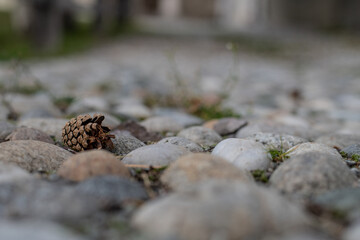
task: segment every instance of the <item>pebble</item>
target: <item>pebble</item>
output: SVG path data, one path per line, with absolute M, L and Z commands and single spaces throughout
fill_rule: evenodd
M 82 182 L 75 187 L 75 191 L 79 194 L 83 195 L 90 198 L 94 198 L 101 203 L 101 209 L 105 209 L 117 208 L 121 207 L 125 204 L 129 204 L 131 202 L 138 203 L 148 199 L 147 193 L 143 187 L 138 183 L 125 178 L 120 177 L 116 176 L 98 176 L 86 180 Z
M 115 148 L 109 150 L 116 155 L 121 155 L 121 156 L 125 155 L 138 148 L 145 146 L 145 144 L 138 139 L 134 137 L 130 134 L 123 133 L 120 131 L 116 131 L 114 135 L 115 135 L 115 138 L 111 139 Z
M 168 165 L 178 159 L 180 156 L 185 155 L 191 152 L 182 147 L 171 144 L 154 144 L 139 148 L 133 151 L 128 154 L 123 158 L 122 162 L 126 164 L 139 165 L 144 165 L 161 166 Z
M 186 138 L 180 137 L 168 137 L 163 139 L 158 142 L 160 144 L 172 144 L 177 145 L 183 147 L 187 149 L 191 152 L 195 153 L 199 152 L 203 152 L 204 150 L 201 146 L 194 142 Z
M 203 120 L 202 119 L 192 115 L 185 112 L 180 111 L 176 109 L 168 108 L 155 108 L 154 111 L 154 115 L 158 116 L 162 116 L 171 118 L 171 119 L 179 124 L 183 127 L 188 127 L 202 124 Z
M 168 195 L 160 199 L 147 203 L 136 212 L 132 222 L 135 227 L 143 231 L 150 236 L 160 239 L 195 239 L 199 240 L 206 239 L 260 239 L 270 233 L 275 232 L 279 234 L 305 228 L 311 223 L 311 219 L 308 218 L 299 207 L 280 196 L 276 193 L 264 188 L 251 184 L 244 184 L 236 182 L 209 181 L 187 188 L 186 190 Z
M 52 144 L 54 144 L 54 142 L 52 138 L 47 134 L 40 130 L 33 128 L 22 127 L 15 129 L 11 134 L 7 136 L 5 140 L 9 141 L 24 140 L 35 140 L 45 142 Z
M 340 149 L 342 149 L 350 145 L 360 143 L 360 135 L 358 134 L 347 134 L 334 133 L 330 134 L 317 138 L 315 142 L 327 145 L 331 147 L 336 147 Z
M 291 148 L 299 144 L 303 143 L 308 142 L 307 140 L 299 137 L 284 134 L 284 135 L 280 134 L 270 133 L 266 133 L 258 132 L 260 133 L 256 133 L 251 136 L 247 137 L 246 139 L 255 141 L 260 143 L 263 144 L 266 149 L 275 149 L 281 151 L 286 151 Z
M 57 173 L 60 176 L 66 179 L 73 181 L 82 181 L 89 178 L 96 176 L 105 175 L 115 175 L 125 177 L 130 177 L 130 173 L 124 164 L 120 160 L 116 159 L 114 155 L 106 151 L 102 150 L 91 150 L 75 154 L 67 159 L 60 167 Z
M 210 154 L 202 153 L 196 153 L 181 157 L 169 166 L 165 171 L 161 177 L 161 181 L 172 189 L 176 191 L 180 189 L 185 189 L 190 186 L 198 183 L 204 181 L 208 181 L 214 179 L 228 180 L 229 182 L 238 181 L 242 182 L 249 183 L 253 182 L 253 178 L 249 172 L 236 168 L 234 168 L 232 164 L 221 158 Z
M 4 142 L 0 144 L 0 162 L 5 162 L 14 163 L 30 172 L 37 171 L 53 172 L 68 158 L 73 155 L 71 153 L 55 145 L 39 141 L 33 140 L 20 140 L 14 141 Z
M 30 173 L 16 165 L 15 164 L 0 162 L 0 184 L 5 183 L 15 182 L 22 181 L 27 181 L 32 179 L 34 177 Z
M 305 143 L 303 143 L 295 146 L 287 151 L 287 155 L 290 157 L 292 157 L 304 154 L 305 153 L 309 153 L 318 152 L 322 154 L 327 154 L 331 155 L 335 158 L 342 160 L 342 158 L 338 151 L 335 149 L 326 145 L 317 143 L 309 142 Z
M 151 110 L 149 108 L 142 104 L 138 103 L 133 103 L 135 104 L 125 104 L 117 106 L 114 110 L 113 110 L 115 114 L 126 115 L 139 119 L 144 119 L 149 118 L 152 114 Z
M 29 219 L 27 220 L 0 220 L 0 239 L 9 240 L 19 240 L 23 239 L 32 240 L 84 240 L 84 238 L 75 234 L 73 232 L 58 224 L 53 222 L 47 221 Z
M 6 141 L 5 140 L 5 139 L 11 132 L 15 130 L 16 126 L 6 121 L 0 121 L 0 142 Z
M 236 118 L 225 118 L 221 119 L 214 124 L 213 130 L 215 130 L 219 135 L 224 136 L 235 133 L 237 131 L 241 128 L 246 126 L 247 125 L 247 121 Z
M 342 153 L 343 151 L 348 157 L 352 157 L 354 155 L 359 155 L 360 157 L 360 144 L 353 144 L 351 145 L 346 147 L 342 149 Z
M 156 142 L 162 139 L 162 136 L 158 133 L 153 133 L 149 132 L 142 126 L 136 122 L 134 121 L 127 121 L 123 123 L 122 123 L 113 130 L 114 131 L 120 130 L 121 131 L 128 132 L 135 137 L 143 142 Z
M 28 119 L 22 120 L 18 122 L 17 126 L 21 127 L 21 126 L 30 128 L 34 128 L 40 130 L 44 132 L 52 137 L 55 137 L 57 141 L 62 141 L 62 129 L 65 125 L 68 120 L 66 119 L 45 118 L 31 118 L 33 119 Z
M 183 137 L 188 139 L 202 146 L 206 147 L 210 147 L 214 146 L 222 140 L 222 137 L 217 133 L 213 130 L 204 127 L 198 126 L 193 126 L 195 127 L 191 127 L 184 129 L 178 133 L 177 137 Z
M 104 112 L 106 112 L 110 109 L 106 100 L 100 97 L 84 97 L 86 98 L 78 99 L 74 102 L 67 108 L 66 113 L 70 115 L 73 114 L 79 114 L 85 112 L 99 111 Z
M 148 118 L 140 123 L 141 125 L 145 127 L 147 131 L 152 132 L 156 132 L 165 133 L 167 132 L 176 133 L 183 129 L 183 127 L 178 123 L 172 119 L 168 117 L 167 117 L 155 116 L 157 117 L 152 117 Z
M 212 154 L 223 158 L 231 163 L 237 167 L 248 171 L 260 169 L 261 170 L 266 170 L 269 166 L 271 157 L 262 144 L 251 140 L 240 139 L 234 138 L 230 138 L 222 141 L 213 149 Z
M 340 159 L 335 155 L 328 153 L 319 152 L 313 151 L 315 152 L 307 152 L 292 156 L 278 167 L 271 176 L 270 181 L 271 186 L 283 193 L 298 197 L 311 197 L 336 189 L 344 188 L 355 185 L 356 181 L 356 177 L 341 159 Z

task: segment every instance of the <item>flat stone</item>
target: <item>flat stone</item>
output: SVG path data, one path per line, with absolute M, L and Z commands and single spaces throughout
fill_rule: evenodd
M 224 118 L 222 119 L 221 119 L 214 124 L 214 126 L 213 130 L 215 130 L 219 135 L 224 136 L 235 133 L 236 132 L 241 128 L 246 126 L 247 125 L 247 121 L 236 118 Z
M 108 152 L 103 150 L 91 150 L 78 153 L 70 157 L 62 164 L 57 173 L 60 176 L 66 179 L 74 181 L 82 181 L 91 177 L 103 175 L 115 175 L 125 177 L 130 177 L 130 173 L 123 163 L 119 160 L 115 158 L 115 156 Z
M 197 153 L 195 154 L 191 154 L 181 157 L 169 166 L 165 171 L 161 177 L 161 181 L 174 190 L 186 189 L 188 187 L 194 184 L 204 181 L 208 181 L 214 179 L 228 180 L 230 182 L 237 181 L 241 182 L 250 183 L 254 181 L 250 173 L 234 167 L 231 163 L 219 157 L 204 153 Z
M 200 145 L 201 146 L 209 147 L 210 146 L 214 146 L 222 140 L 221 136 L 218 134 L 213 130 L 203 127 L 199 126 L 195 126 L 193 127 L 187 128 L 179 132 L 177 136 L 186 138 Z
M 55 145 L 39 141 L 31 140 L 20 140 L 16 141 L 4 142 L 0 144 L 0 162 L 5 162 L 14 163 L 30 172 L 35 171 L 41 171 L 52 172 L 58 169 L 61 164 L 68 158 L 73 155 L 71 153 Z
M 209 181 L 190 187 L 183 191 L 171 194 L 160 199 L 147 203 L 140 208 L 133 218 L 133 225 L 144 232 L 149 236 L 153 236 L 159 239 L 195 239 L 199 240 L 212 239 L 260 239 L 270 233 L 276 233 L 280 234 L 308 228 L 312 221 L 303 212 L 299 207 L 272 191 L 252 184 L 243 184 L 236 182 Z
M 34 128 L 42 131 L 51 136 L 55 137 L 57 141 L 62 141 L 62 129 L 65 125 L 68 120 L 66 119 L 45 118 L 31 118 L 33 119 L 28 119 L 22 120 L 18 122 L 17 126 L 21 127 L 21 126 L 30 128 Z
M 343 161 L 336 156 L 330 153 L 316 152 L 305 152 L 305 153 L 292 156 L 278 167 L 271 176 L 270 181 L 271 186 L 285 194 L 300 197 L 312 197 L 336 189 L 346 188 L 355 185 L 356 181 L 356 177 L 355 176 Z
M 138 183 L 125 178 L 120 177 L 116 176 L 98 176 L 86 180 L 82 182 L 76 186 L 76 192 L 90 198 L 95 198 L 102 204 L 101 209 L 108 209 L 116 207 L 119 208 L 126 204 L 128 204 L 131 202 L 138 203 L 148 199 L 147 193 L 143 187 Z
M 343 152 L 349 157 L 350 157 L 354 155 L 360 155 L 360 144 L 353 144 L 351 145 L 346 147 L 342 149 L 342 153 Z
M 180 146 L 185 148 L 194 153 L 201 152 L 205 151 L 204 150 L 201 146 L 194 142 L 186 138 L 180 137 L 168 137 L 163 139 L 158 142 L 160 144 L 172 144 Z
M 343 148 L 353 144 L 357 144 L 360 143 L 360 135 L 358 134 L 347 134 L 334 133 L 327 135 L 317 138 L 315 142 L 327 145 L 331 147 L 336 147 L 340 149 L 344 149 Z
M 84 240 L 84 237 L 79 236 L 62 226 L 56 223 L 47 221 L 28 219 L 30 220 L 0 220 L 0 239 L 13 240 L 19 240 L 23 239 L 32 240 Z
M 137 164 L 144 165 L 161 166 L 168 165 L 178 159 L 180 156 L 185 155 L 191 152 L 182 147 L 170 144 L 154 144 L 139 148 L 133 151 L 128 154 L 123 158 L 122 162 L 126 164 Z
M 122 132 L 118 131 L 114 133 L 115 137 L 116 138 L 111 139 L 113 143 L 114 147 L 114 148 L 109 151 L 113 152 L 116 155 L 125 155 L 138 148 L 145 146 L 145 144 L 138 139 L 134 137 L 130 134 L 120 133 Z
M 258 132 L 260 133 L 256 133 L 251 136 L 247 137 L 246 139 L 255 141 L 260 143 L 263 144 L 266 149 L 276 149 L 280 151 L 286 151 L 291 148 L 299 144 L 303 143 L 308 142 L 307 140 L 299 137 L 284 134 L 284 135 L 280 134 L 270 133 L 266 133 Z
M 172 119 L 168 117 L 163 117 L 157 116 L 155 117 L 151 117 L 141 122 L 141 125 L 145 127 L 147 131 L 152 132 L 156 132 L 165 133 L 167 132 L 176 133 L 183 129 L 183 127 L 175 121 Z
M 15 125 L 12 124 L 6 121 L 0 121 L 0 142 L 6 141 L 5 140 L 5 138 L 16 128 Z
M 49 135 L 42 131 L 34 128 L 21 127 L 16 129 L 15 129 L 11 134 L 7 136 L 5 140 L 9 141 L 24 140 L 35 140 L 45 142 L 52 144 L 54 144 L 54 142 L 52 138 Z
M 228 161 L 237 167 L 241 169 L 250 171 L 259 169 L 262 170 L 266 170 L 269 166 L 271 157 L 262 144 L 256 142 L 251 140 L 239 139 L 233 138 L 229 138 L 222 141 L 213 149 L 212 154 L 213 155 L 221 157 Z

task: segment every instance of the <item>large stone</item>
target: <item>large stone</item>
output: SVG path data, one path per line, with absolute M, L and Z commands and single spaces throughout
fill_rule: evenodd
M 327 145 L 331 147 L 336 147 L 341 149 L 350 145 L 360 143 L 360 135 L 358 134 L 347 134 L 333 133 L 328 135 L 327 135 L 317 138 L 315 142 Z
M 238 181 L 248 183 L 253 182 L 253 179 L 250 173 L 234 167 L 231 163 L 219 157 L 214 156 L 210 154 L 201 153 L 197 153 L 184 156 L 180 158 L 170 165 L 165 171 L 161 177 L 162 182 L 169 186 L 173 190 L 185 189 L 193 184 L 214 179 L 228 180 L 229 182 Z
M 170 144 L 154 144 L 139 148 L 131 152 L 125 156 L 122 162 L 126 164 L 144 165 L 161 166 L 168 165 L 178 159 L 180 156 L 185 155 L 191 152 L 182 147 Z
M 17 125 L 21 127 L 21 126 L 25 127 L 38 129 L 46 133 L 47 134 L 56 138 L 56 140 L 61 141 L 62 139 L 62 129 L 65 125 L 68 120 L 66 119 L 45 118 L 33 118 L 31 119 L 27 119 L 19 121 Z
M 134 137 L 130 134 L 126 134 L 119 131 L 115 131 L 117 132 L 114 132 L 115 138 L 111 139 L 113 143 L 114 147 L 113 149 L 110 149 L 110 151 L 117 155 L 125 155 L 138 148 L 145 146 L 145 144 L 138 139 Z
M 172 119 L 168 117 L 162 117 L 156 116 L 158 117 L 151 117 L 141 122 L 141 125 L 145 127 L 147 131 L 152 132 L 157 132 L 164 133 L 168 132 L 175 133 L 179 132 L 183 127 L 175 121 Z
M 0 184 L 4 183 L 8 183 L 22 181 L 26 181 L 30 180 L 34 178 L 30 173 L 16 165 L 15 164 L 0 162 Z
M 71 153 L 55 145 L 39 141 L 31 140 L 20 140 L 16 141 L 4 142 L 0 144 L 0 161 L 3 162 L 15 163 L 22 168 L 32 172 L 33 171 L 41 171 L 52 172 L 58 169 L 61 164 L 68 158 L 73 155 Z
M 60 225 L 52 222 L 40 220 L 32 220 L 0 220 L 0 239 L 9 240 L 19 240 L 23 239 L 32 240 L 80 240 L 85 239 Z
M 107 175 L 115 175 L 125 177 L 130 177 L 130 174 L 128 170 L 122 162 L 114 157 L 111 153 L 103 150 L 90 150 L 92 151 L 87 151 L 76 154 L 67 159 L 61 166 L 58 171 L 58 175 L 66 179 L 74 181 L 82 181 L 89 178 L 94 176 Z
M 185 148 L 192 152 L 196 153 L 197 152 L 203 152 L 204 150 L 201 146 L 194 142 L 186 138 L 180 137 L 168 137 L 163 139 L 158 142 L 160 144 L 172 144 L 180 146 Z
M 237 167 L 246 170 L 258 170 L 256 169 L 266 170 L 269 166 L 271 157 L 262 144 L 256 142 L 251 140 L 239 139 L 234 138 L 230 138 L 222 141 L 213 149 L 212 153 L 213 155 L 221 157 L 230 162 Z
M 209 181 L 189 188 L 181 192 L 171 194 L 161 199 L 150 202 L 142 207 L 135 215 L 133 219 L 133 223 L 135 227 L 143 231 L 150 236 L 154 236 L 160 239 L 195 239 L 199 240 L 206 239 L 260 239 L 270 233 L 276 233 L 281 234 L 307 228 L 312 222 L 299 207 L 288 201 L 274 192 L 251 183 L 247 185 L 236 182 Z
M 290 157 L 292 157 L 304 154 L 305 153 L 312 153 L 316 152 L 324 154 L 329 154 L 338 159 L 341 160 L 342 158 L 338 151 L 335 149 L 326 145 L 321 144 L 317 143 L 307 142 L 295 146 L 287 151 L 287 155 Z
M 335 155 L 329 153 L 315 152 L 307 152 L 305 153 L 296 155 L 291 157 L 279 166 L 272 175 L 270 181 L 271 186 L 288 195 L 304 197 L 311 197 L 336 189 L 344 188 L 353 186 L 356 182 L 356 177 L 342 160 Z
M 45 142 L 52 144 L 54 144 L 54 142 L 52 138 L 47 134 L 40 130 L 32 128 L 20 127 L 13 131 L 10 135 L 6 137 L 6 140 L 12 141 L 21 140 L 35 140 Z
M 208 147 L 210 146 L 214 146 L 222 140 L 221 136 L 218 134 L 213 130 L 204 127 L 198 126 L 194 126 L 196 127 L 191 127 L 183 130 L 179 132 L 177 136 L 186 138 L 202 146 Z
M 266 133 L 258 132 L 260 133 L 256 133 L 251 136 L 247 137 L 246 139 L 255 141 L 261 143 L 268 149 L 276 149 L 280 151 L 286 151 L 291 148 L 299 144 L 307 142 L 307 140 L 299 137 L 284 134 L 284 135 L 280 134 L 270 133 Z

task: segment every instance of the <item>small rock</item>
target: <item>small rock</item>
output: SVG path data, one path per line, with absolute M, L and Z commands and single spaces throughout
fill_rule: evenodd
M 255 141 L 261 143 L 268 149 L 276 149 L 280 151 L 286 151 L 291 148 L 299 144 L 307 142 L 307 140 L 299 137 L 288 135 L 284 135 L 272 133 L 262 133 L 260 132 L 246 138 L 246 139 Z
M 94 176 L 107 175 L 115 175 L 125 177 L 130 177 L 129 171 L 121 161 L 116 159 L 113 155 L 103 150 L 91 150 L 76 154 L 67 159 L 61 166 L 58 171 L 58 175 L 66 179 L 74 181 L 82 181 L 89 178 Z
M 312 197 L 326 192 L 331 190 L 349 187 L 354 185 L 356 181 L 356 177 L 350 170 L 343 161 L 336 156 L 330 153 L 316 152 L 306 152 L 302 154 L 297 154 L 291 157 L 283 163 L 275 170 L 270 179 L 271 185 L 283 193 L 290 195 L 304 197 Z
M 270 233 L 276 233 L 280 234 L 308 228 L 312 221 L 304 214 L 302 210 L 292 203 L 275 193 L 267 189 L 251 184 L 246 184 L 217 181 L 212 181 L 199 184 L 177 193 L 174 193 L 162 198 L 148 203 L 142 206 L 135 215 L 132 222 L 135 227 L 143 231 L 149 236 L 153 236 L 158 239 L 195 239 L 199 240 L 212 239 L 260 239 Z
M 250 171 L 259 169 L 262 170 L 266 170 L 269 166 L 271 157 L 270 155 L 263 146 L 263 145 L 254 141 L 242 139 L 230 138 L 222 141 L 217 145 L 212 152 L 212 154 L 221 157 L 230 162 L 239 168 Z
M 158 132 L 162 133 L 169 132 L 176 133 L 182 130 L 182 126 L 176 122 L 172 119 L 168 117 L 162 117 L 156 116 L 158 117 L 151 117 L 141 122 L 141 125 L 145 127 L 147 131 L 152 132 Z
M 51 136 L 55 137 L 57 141 L 58 140 L 61 141 L 62 139 L 62 129 L 65 125 L 68 120 L 66 119 L 45 118 L 34 118 L 30 119 L 27 119 L 19 121 L 17 125 L 21 127 L 21 126 L 30 128 L 34 128 L 42 131 Z
M 4 183 L 8 183 L 22 181 L 27 181 L 32 179 L 33 177 L 33 175 L 32 175 L 23 169 L 14 164 L 0 162 L 0 184 Z
M 116 155 L 125 155 L 138 148 L 145 146 L 145 144 L 138 139 L 134 137 L 130 134 L 126 134 L 122 133 L 119 131 L 118 131 L 114 134 L 116 138 L 112 139 L 111 139 L 114 145 L 114 148 L 109 151 L 113 152 Z
M 189 114 L 185 112 L 182 112 L 176 109 L 166 108 L 157 108 L 154 110 L 154 114 L 157 116 L 162 116 L 171 118 L 171 119 L 179 124 L 183 127 L 187 127 L 191 126 L 198 125 L 202 124 L 203 120 L 195 116 Z
M 117 106 L 114 110 L 114 113 L 124 115 L 126 115 L 140 119 L 149 118 L 152 114 L 150 109 L 144 105 L 139 103 L 134 103 L 132 104 L 125 104 Z
M 67 110 L 67 114 L 79 114 L 84 112 L 101 111 L 105 112 L 108 111 L 109 107 L 107 101 L 100 97 L 87 97 L 85 98 L 76 100 L 76 101 L 69 106 Z
M 54 142 L 49 135 L 40 130 L 32 128 L 22 127 L 15 129 L 10 135 L 7 136 L 5 140 L 9 141 L 24 140 L 35 140 L 45 142 L 52 144 L 54 144 Z
M 63 161 L 73 155 L 71 153 L 63 149 L 52 144 L 47 143 L 39 141 L 31 140 L 19 140 L 17 141 L 4 142 L 0 144 L 0 162 L 7 162 L 16 164 L 22 168 L 27 170 L 31 172 L 34 171 L 42 171 L 51 172 L 59 168 Z
M 166 169 L 161 178 L 162 182 L 168 185 L 173 190 L 185 189 L 191 185 L 204 181 L 207 181 L 213 179 L 217 179 L 228 180 L 229 182 L 238 181 L 248 183 L 253 182 L 252 176 L 246 171 L 236 168 L 234 168 L 232 164 L 223 159 L 219 157 L 208 154 L 202 153 L 195 153 L 197 154 L 192 154 L 181 157 L 173 163 Z
M 0 142 L 6 141 L 5 140 L 5 138 L 14 130 L 15 130 L 16 127 L 12 124 L 6 121 L 0 121 Z
M 82 182 L 76 186 L 76 192 L 90 198 L 94 198 L 98 200 L 101 204 L 103 209 L 108 209 L 116 207 L 118 208 L 126 203 L 143 201 L 148 198 L 147 194 L 145 190 L 139 183 L 132 181 L 128 179 L 115 176 L 98 176 L 86 180 Z
M 160 144 L 172 144 L 180 146 L 185 148 L 194 153 L 201 152 L 205 151 L 204 150 L 201 146 L 186 138 L 180 137 L 167 137 L 158 142 Z
M 176 160 L 181 156 L 191 152 L 182 147 L 170 144 L 154 144 L 139 148 L 131 152 L 125 156 L 122 162 L 126 164 L 140 165 L 144 165 L 161 166 L 168 165 Z
M 177 136 L 186 138 L 200 145 L 200 146 L 211 147 L 209 146 L 214 146 L 222 140 L 221 136 L 218 134 L 213 130 L 204 127 L 196 126 L 195 127 L 191 127 L 183 130 L 179 132 Z
M 342 149 L 350 145 L 359 143 L 360 141 L 360 135 L 356 134 L 347 134 L 333 133 L 328 135 L 327 135 L 317 138 L 315 142 L 327 145 L 331 147 L 338 147 L 336 148 Z
M 73 233 L 62 226 L 53 222 L 29 219 L 30 220 L 10 220 L 0 220 L 0 239 L 13 240 L 19 240 L 23 239 L 32 240 L 80 240 L 85 239 Z
M 238 119 L 239 118 L 223 118 L 216 122 L 213 129 L 220 135 L 223 136 L 235 133 L 237 131 L 241 128 L 246 126 L 247 125 L 247 121 Z
M 134 121 L 127 121 L 123 123 L 122 123 L 113 130 L 127 131 L 128 132 L 135 137 L 143 142 L 156 142 L 162 139 L 162 136 L 158 133 L 151 133 L 146 130 L 145 127 L 142 126 Z
M 342 158 L 338 151 L 333 148 L 330 147 L 322 144 L 317 143 L 307 142 L 308 143 L 303 143 L 295 146 L 287 151 L 287 155 L 290 157 L 292 157 L 304 154 L 305 153 L 309 153 L 318 152 L 324 154 L 329 154 L 336 158 L 340 160 L 342 160 Z
M 352 157 L 354 155 L 359 155 L 360 157 L 360 144 L 353 144 L 351 145 L 346 147 L 342 149 L 342 153 L 343 151 L 348 157 Z

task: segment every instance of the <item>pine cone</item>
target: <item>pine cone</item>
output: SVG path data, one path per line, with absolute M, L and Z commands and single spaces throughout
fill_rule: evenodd
M 64 144 L 73 150 L 78 151 L 93 149 L 109 149 L 113 148 L 113 144 L 110 138 L 114 138 L 114 135 L 106 134 L 111 130 L 107 127 L 101 125 L 101 124 L 105 117 L 100 114 L 94 114 L 93 118 L 88 114 L 84 115 L 80 115 L 76 118 L 72 118 L 69 122 L 67 122 L 62 131 L 62 135 Z

